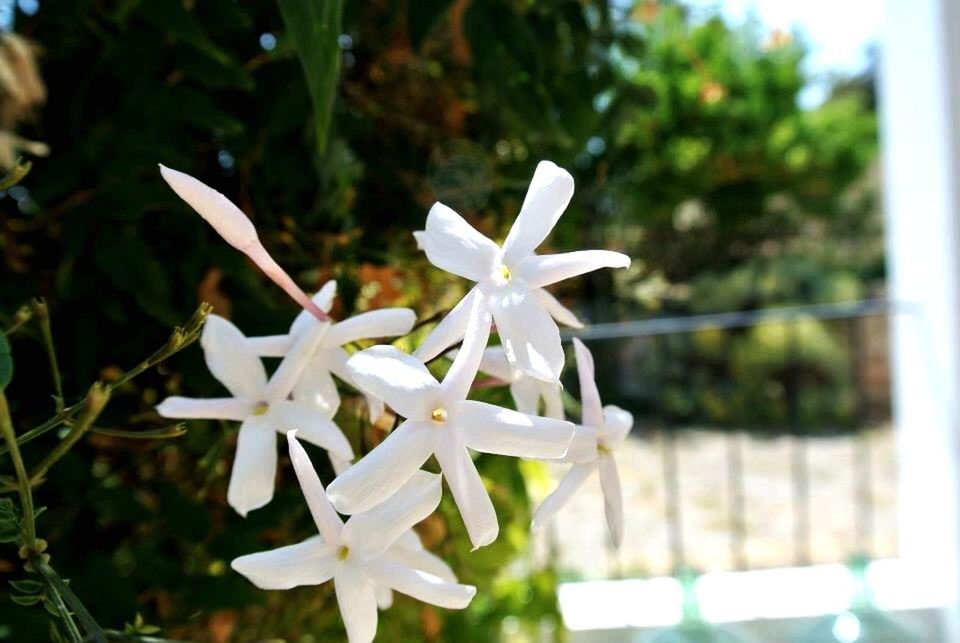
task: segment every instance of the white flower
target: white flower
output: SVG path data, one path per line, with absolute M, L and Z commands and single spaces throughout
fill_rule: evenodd
M 331 415 L 335 414 L 340 403 L 340 398 L 331 373 L 355 388 L 359 389 L 347 365 L 348 353 L 341 347 L 352 342 L 363 339 L 400 336 L 409 333 L 416 321 L 416 314 L 409 308 L 388 308 L 361 313 L 343 321 L 332 323 L 293 389 L 294 398 L 298 400 L 309 400 Z M 247 338 L 247 343 L 256 354 L 265 357 L 282 357 L 291 349 L 297 339 L 320 322 L 304 311 L 297 316 L 286 335 Z M 329 313 L 336 291 L 336 282 L 331 280 L 324 285 L 313 298 L 314 303 L 325 313 Z M 366 398 L 371 421 L 375 421 L 383 411 L 383 402 L 362 390 Z
M 425 230 L 414 234 L 430 262 L 447 271 L 477 282 L 476 286 L 437 326 L 414 354 L 423 361 L 431 360 L 463 336 L 468 313 L 479 294 L 483 293 L 509 360 L 513 367 L 531 376 L 549 381 L 558 381 L 564 358 L 559 332 L 555 320 L 571 324 L 570 313 L 542 288 L 570 277 L 605 267 L 628 267 L 630 258 L 620 253 L 602 250 L 590 250 L 539 256 L 533 252 L 551 231 L 572 197 L 575 183 L 569 173 L 549 161 L 541 161 L 537 167 L 519 214 L 502 247 L 481 234 L 450 208 L 440 203 L 435 204 L 428 214 Z
M 211 188 L 188 174 L 167 167 L 159 165 L 162 176 L 174 191 L 212 226 L 225 241 L 248 256 L 263 272 L 303 308 L 323 322 L 327 319 L 326 314 L 318 308 L 314 304 L 269 254 L 263 246 L 251 221 L 241 210 L 221 193 Z
M 409 529 L 401 535 L 387 551 L 387 555 L 394 561 L 415 569 L 428 573 L 448 583 L 457 583 L 456 575 L 447 563 L 424 547 L 415 530 Z M 377 600 L 379 608 L 383 610 L 390 608 L 393 600 L 392 592 L 388 587 L 378 586 L 377 591 Z M 415 475 L 421 476 L 422 472 Z
M 499 533 L 496 513 L 467 448 L 482 452 L 533 458 L 555 458 L 564 456 L 573 432 L 573 425 L 569 422 L 532 416 L 466 398 L 478 368 L 490 332 L 490 319 L 480 293 L 473 300 L 463 346 L 441 383 L 437 382 L 423 363 L 393 347 L 376 346 L 355 354 L 349 361 L 361 386 L 383 399 L 406 420 L 379 445 L 334 480 L 328 488 L 328 496 L 339 511 L 348 514 L 367 510 L 386 500 L 409 479 L 432 454 L 436 457 L 460 511 L 473 545 L 479 547 L 491 543 Z
M 156 407 L 163 417 L 187 419 L 199 418 L 241 421 L 235 457 L 228 489 L 228 502 L 241 516 L 266 504 L 272 499 L 277 462 L 276 433 L 298 428 L 304 438 L 341 458 L 350 459 L 354 456 L 350 443 L 332 420 L 311 404 L 287 399 L 311 356 L 322 342 L 330 327 L 329 323 L 317 324 L 299 338 L 269 380 L 261 360 L 252 352 L 242 332 L 228 320 L 215 315 L 209 315 L 201 339 L 206 362 L 212 374 L 226 387 L 233 397 L 216 399 L 167 398 Z
M 333 579 L 337 600 L 349 640 L 354 643 L 373 641 L 377 628 L 377 595 L 392 590 L 434 605 L 460 610 L 470 604 L 477 588 L 449 581 L 452 575 L 444 564 L 439 571 L 433 561 L 417 554 L 410 555 L 407 547 L 396 545 L 416 523 L 427 517 L 438 506 L 441 496 L 440 476 L 421 471 L 411 478 L 390 501 L 373 510 L 355 515 L 344 524 L 330 503 L 304 449 L 290 431 L 288 438 L 291 459 L 309 508 L 320 534 L 295 545 L 240 557 L 231 562 L 233 568 L 262 589 L 288 589 L 303 585 L 318 585 Z
M 612 541 L 615 547 L 619 547 L 623 538 L 623 502 L 620 481 L 615 460 L 613 454 L 627 436 L 633 424 L 633 417 L 629 412 L 612 405 L 601 407 L 601 402 L 594 378 L 594 366 L 592 356 L 584 344 L 575 338 L 574 343 L 581 391 L 582 415 L 582 425 L 577 426 L 573 441 L 564 459 L 574 463 L 557 487 L 544 501 L 533 517 L 533 528 L 542 525 L 564 506 L 594 471 L 598 470 L 605 503 L 605 514 Z
M 564 420 L 564 412 L 562 400 L 562 385 L 558 382 L 550 382 L 534 378 L 512 368 L 507 359 L 502 346 L 486 347 L 479 367 L 480 371 L 491 375 L 509 385 L 514 402 L 519 412 L 534 415 L 539 415 L 540 399 L 544 401 L 544 416 Z M 447 357 L 454 360 L 458 351 L 454 350 L 447 353 Z

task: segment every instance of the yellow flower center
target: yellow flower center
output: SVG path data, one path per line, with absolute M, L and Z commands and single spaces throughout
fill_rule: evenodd
M 448 415 L 446 410 L 439 407 L 432 410 L 431 417 L 434 422 L 441 423 L 446 422 Z
M 255 407 L 253 411 L 253 416 L 261 416 L 267 413 L 269 409 L 269 404 L 266 402 L 259 402 Z
M 601 443 L 597 443 L 597 450 L 598 454 L 603 455 L 612 453 L 612 449 Z
M 499 265 L 499 272 L 503 279 L 509 282 L 511 279 L 511 272 L 507 265 Z
M 337 552 L 337 559 L 340 561 L 344 561 L 348 556 L 350 551 L 349 547 L 344 545 L 340 546 Z

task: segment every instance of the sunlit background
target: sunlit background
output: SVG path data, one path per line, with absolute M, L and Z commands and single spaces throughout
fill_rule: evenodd
M 958 152 L 960 10 L 949 0 L 732 0 L 382 1 L 344 4 L 332 66 L 293 47 L 292 24 L 273 3 L 173 0 L 3 2 L 0 8 L 0 166 L 9 170 L 20 156 L 34 161 L 27 179 L 0 197 L 0 322 L 34 295 L 49 300 L 68 394 L 79 395 L 97 378 L 110 380 L 153 350 L 203 300 L 253 334 L 281 333 L 296 310 L 185 208 L 158 178 L 156 162 L 190 172 L 222 191 L 253 216 L 265 243 L 308 291 L 335 277 L 341 294 L 336 316 L 384 306 L 412 306 L 424 320 L 453 305 L 468 285 L 430 267 L 411 237 L 436 199 L 449 204 L 492 239 L 505 236 L 538 159 L 551 159 L 574 173 L 578 191 L 547 245 L 554 250 L 601 246 L 630 254 L 633 267 L 565 282 L 555 294 L 590 324 L 579 335 L 595 353 L 601 396 L 634 412 L 636 424 L 618 459 L 626 503 L 626 538 L 618 551 L 607 541 L 599 483 L 591 481 L 549 527 L 528 536 L 530 513 L 564 474 L 565 464 L 477 459 L 503 525 L 498 543 L 473 553 L 449 499 L 417 531 L 480 594 L 465 613 L 444 612 L 401 597 L 380 623 L 380 640 L 468 641 L 897 643 L 958 641 L 956 393 L 960 391 L 956 173 Z M 243 521 L 224 502 L 235 428 L 199 420 L 177 439 L 134 441 L 97 435 L 74 451 L 37 491 L 53 558 L 99 620 L 119 629 L 139 618 L 173 640 L 314 642 L 343 637 L 330 587 L 263 593 L 229 570 L 231 558 L 308 535 L 310 523 L 285 461 L 276 500 Z M 216 395 L 195 348 L 125 388 L 105 422 L 129 428 L 160 425 L 151 407 L 166 394 Z M 9 390 L 22 431 L 49 416 L 49 375 L 40 345 L 27 336 L 14 342 L 18 376 Z M 0 600 L 0 641 L 46 640 L 44 611 Z M 383 439 L 386 427 L 366 425 L 359 400 L 348 399 L 338 419 L 361 452 Z M 564 379 L 568 415 L 577 418 L 577 384 L 570 354 Z M 17 552 L 0 550 L 0 576 L 14 578 Z M 503 387 L 479 394 L 508 403 Z M 310 5 L 337 12 L 338 2 L 316 0 Z

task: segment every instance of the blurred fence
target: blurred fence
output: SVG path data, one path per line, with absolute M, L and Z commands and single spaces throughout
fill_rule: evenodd
M 890 421 L 889 361 L 887 339 L 888 301 L 866 301 L 602 324 L 578 333 L 594 352 L 604 403 L 615 403 L 634 412 L 635 426 L 627 450 L 617 458 L 624 482 L 628 520 L 626 541 L 609 575 L 632 575 L 694 569 L 702 571 L 843 562 L 852 557 L 896 556 L 895 486 Z M 586 550 L 583 511 L 595 510 L 585 505 L 570 511 L 568 528 L 555 529 L 552 536 L 561 569 L 585 576 L 596 575 L 597 561 L 578 561 L 567 549 Z M 877 497 L 883 500 L 878 545 Z M 784 487 L 773 502 L 767 497 L 778 484 Z M 692 499 L 689 490 L 697 486 L 701 495 Z M 811 487 L 816 486 L 817 502 L 812 502 Z M 576 391 L 575 377 L 566 383 Z

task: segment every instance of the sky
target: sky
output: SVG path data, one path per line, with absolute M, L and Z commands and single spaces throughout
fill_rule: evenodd
M 869 62 L 868 47 L 878 40 L 881 18 L 881 0 L 687 0 L 686 4 L 696 9 L 718 9 L 731 22 L 740 24 L 752 16 L 758 19 L 765 27 L 792 32 L 798 29 L 810 46 L 810 52 L 805 69 L 812 80 L 799 99 L 803 107 L 815 107 L 824 101 L 830 88 L 826 78 L 831 74 L 854 75 L 866 69 Z

